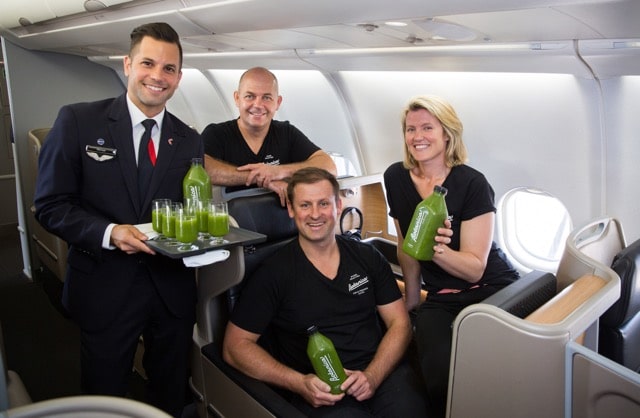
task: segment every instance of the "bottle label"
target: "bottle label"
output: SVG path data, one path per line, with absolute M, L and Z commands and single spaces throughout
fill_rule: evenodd
M 340 379 L 328 355 L 321 355 L 320 359 L 327 372 L 328 376 L 330 382 L 336 382 L 340 381 Z
M 187 195 L 189 195 L 184 197 L 190 197 L 194 199 L 200 199 L 201 197 L 200 195 L 198 186 L 194 185 L 188 185 L 187 188 Z
M 412 241 L 414 242 L 418 242 L 421 229 L 426 217 L 426 212 L 422 210 L 419 210 L 416 218 L 414 227 L 409 236 Z

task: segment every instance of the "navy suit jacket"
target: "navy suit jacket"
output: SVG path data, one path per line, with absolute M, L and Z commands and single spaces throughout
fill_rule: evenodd
M 124 224 L 137 224 L 151 222 L 151 201 L 156 198 L 168 198 L 174 201 L 183 201 L 182 181 L 194 157 L 203 157 L 203 145 L 199 134 L 167 111 L 164 117 L 157 160 L 149 188 L 142 200 L 138 193 L 137 169 L 132 136 L 132 126 L 125 96 L 89 103 L 78 103 L 62 107 L 54 124 L 41 150 L 35 196 L 36 218 L 47 229 L 69 243 L 68 265 L 63 296 L 63 304 L 84 330 L 96 330 L 108 325 L 118 311 L 126 308 L 125 301 L 137 270 L 141 263 L 147 266 L 155 286 L 169 310 L 178 317 L 194 316 L 195 297 L 195 270 L 186 268 L 180 260 L 174 260 L 159 254 L 153 256 L 142 253 L 128 255 L 119 249 L 107 250 L 102 248 L 103 234 L 109 223 Z M 114 158 L 103 157 L 102 161 L 92 157 L 86 149 L 88 145 L 116 149 Z

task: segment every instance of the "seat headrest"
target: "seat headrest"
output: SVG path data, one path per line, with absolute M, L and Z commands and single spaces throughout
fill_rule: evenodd
M 291 237 L 297 235 L 297 230 L 294 221 L 289 217 L 287 209 L 280 205 L 279 195 L 273 193 L 258 195 L 237 197 L 228 201 L 228 207 L 229 213 L 238 223 L 239 227 L 266 235 L 268 241 L 273 241 Z
M 640 239 L 639 239 L 619 252 L 614 258 L 611 268 L 620 276 L 621 284 L 621 294 L 620 299 L 607 310 L 601 318 L 601 324 L 611 327 L 615 327 L 624 323 L 640 311 Z

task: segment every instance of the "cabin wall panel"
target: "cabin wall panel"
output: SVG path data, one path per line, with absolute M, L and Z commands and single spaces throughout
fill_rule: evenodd
M 167 109 L 197 131 L 200 132 L 210 123 L 215 121 L 217 122 L 231 118 L 231 112 L 220 92 L 212 82 L 207 78 L 206 74 L 196 69 L 182 69 L 183 74 L 178 88 L 171 99 L 167 102 Z
M 621 221 L 628 242 L 632 242 L 640 238 L 640 188 L 638 184 L 640 177 L 640 121 L 637 111 L 640 107 L 640 76 L 615 77 L 602 82 L 605 100 L 605 111 L 607 140 L 606 157 L 607 189 L 605 214 L 616 217 Z
M 233 118 L 237 118 L 239 113 L 234 100 L 234 91 L 237 89 L 239 80 L 243 70 L 206 70 L 205 72 L 209 81 L 215 86 L 219 93 L 220 100 L 224 103 L 224 108 L 227 110 L 222 114 L 213 114 L 209 115 L 209 119 L 204 123 L 204 127 L 210 123 L 217 123 L 232 119 Z M 279 115 L 276 115 L 277 120 Z
M 419 94 L 436 94 L 450 101 L 456 109 L 464 125 L 464 139 L 469 151 L 469 165 L 484 173 L 495 190 L 496 200 L 512 187 L 527 186 L 542 188 L 558 196 L 567 206 L 575 223 L 584 221 L 598 213 L 601 192 L 600 177 L 600 121 L 598 115 L 598 98 L 595 81 L 567 75 L 548 74 L 393 72 L 344 72 L 340 73 L 349 105 L 355 120 L 367 174 L 382 173 L 390 164 L 403 158 L 403 136 L 401 130 L 401 111 L 410 98 Z
M 33 129 L 51 127 L 61 106 L 71 103 L 97 100 L 116 96 L 124 92 L 125 88 L 116 74 L 109 68 L 93 63 L 82 57 L 61 54 L 26 50 L 7 41 L 3 43 L 13 130 L 15 141 L 15 161 L 19 179 L 22 201 L 18 203 L 20 212 L 27 216 L 33 199 L 35 177 L 28 171 L 28 132 Z M 26 220 L 21 222 L 21 226 L 26 232 L 26 237 L 31 237 L 29 224 Z M 35 265 L 33 242 L 27 239 L 30 249 L 32 264 Z

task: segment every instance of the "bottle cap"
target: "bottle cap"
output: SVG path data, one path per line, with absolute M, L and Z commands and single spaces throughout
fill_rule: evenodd
M 446 188 L 442 186 L 437 185 L 435 186 L 434 187 L 434 192 L 437 193 L 441 194 L 445 196 L 446 196 L 447 192 L 448 192 L 447 188 Z
M 318 327 L 315 325 L 313 325 L 308 328 L 307 327 L 307 332 L 309 335 L 314 333 L 318 331 Z

